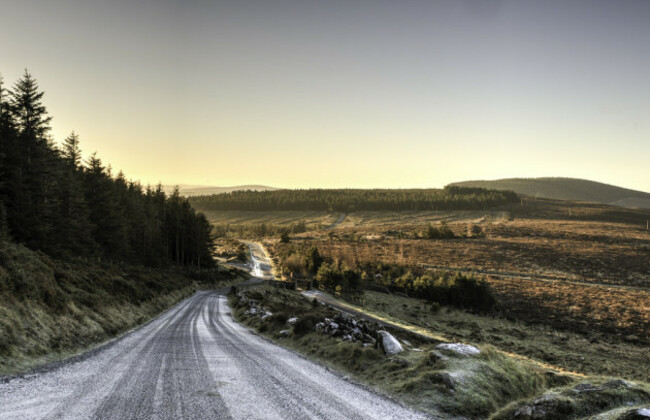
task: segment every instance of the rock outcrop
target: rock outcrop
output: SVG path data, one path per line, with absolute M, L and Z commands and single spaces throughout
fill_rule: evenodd
M 322 333 L 341 338 L 343 341 L 352 342 L 361 342 L 365 344 L 373 345 L 376 343 L 375 334 L 376 326 L 372 323 L 363 320 L 359 320 L 354 317 L 338 313 L 332 318 L 326 318 L 322 321 L 316 324 L 316 330 Z
M 459 343 L 443 343 L 436 346 L 436 349 L 449 353 L 452 353 L 456 355 L 469 356 L 474 356 L 479 355 L 481 351 L 477 347 L 470 345 Z
M 381 342 L 383 350 L 386 355 L 391 356 L 400 353 L 404 350 L 398 340 L 392 335 L 386 331 L 378 331 L 377 333 L 381 338 Z

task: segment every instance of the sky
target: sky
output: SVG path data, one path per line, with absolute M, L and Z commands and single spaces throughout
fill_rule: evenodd
M 427 188 L 470 179 L 553 176 L 584 178 L 650 192 L 650 1 L 515 1 L 251 0 L 217 1 L 125 0 L 1 0 L 0 72 L 10 87 L 27 68 L 38 81 L 52 120 L 52 135 L 59 143 L 73 130 L 79 134 L 85 157 L 96 151 L 101 160 L 144 184 L 236 185 L 257 184 L 291 188 L 340 187 Z

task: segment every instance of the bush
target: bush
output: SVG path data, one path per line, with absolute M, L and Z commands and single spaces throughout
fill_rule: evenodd
M 302 335 L 311 332 L 315 331 L 315 326 L 322 318 L 315 314 L 306 314 L 301 317 L 296 322 L 293 327 L 294 334 L 298 335 Z
M 281 325 L 287 323 L 285 322 L 289 319 L 289 315 L 286 312 L 282 311 L 281 312 L 277 312 L 270 317 L 270 321 L 274 323 L 275 324 Z
M 480 225 L 475 224 L 472 224 L 468 229 L 468 236 L 476 238 L 483 237 L 486 235 Z
M 423 232 L 422 237 L 426 239 L 451 239 L 455 238 L 455 234 L 453 232 L 449 227 L 445 221 L 443 221 L 440 226 L 436 228 L 432 225 L 429 225 L 427 231 Z
M 412 296 L 427 300 L 442 305 L 448 305 L 476 311 L 487 311 L 493 308 L 496 302 L 488 283 L 470 276 L 458 273 L 451 276 L 443 274 L 436 276 L 429 273 L 416 277 L 410 270 L 395 280 L 395 287 L 407 293 Z M 432 312 L 438 310 L 432 308 Z

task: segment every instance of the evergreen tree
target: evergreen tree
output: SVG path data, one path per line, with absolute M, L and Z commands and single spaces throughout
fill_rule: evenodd
M 27 243 L 33 246 L 47 247 L 54 222 L 53 214 L 57 202 L 54 169 L 55 154 L 47 137 L 50 128 L 49 124 L 51 120 L 42 101 L 44 93 L 39 91 L 37 82 L 26 69 L 23 78 L 18 81 L 11 92 L 9 106 L 17 136 L 15 149 L 12 153 L 12 164 L 16 165 L 13 188 L 15 211 L 9 219 L 10 230 L 25 238 Z
M 93 153 L 87 161 L 84 173 L 84 190 L 89 209 L 89 218 L 94 228 L 92 234 L 93 238 L 103 249 L 108 256 L 115 258 L 120 258 L 126 255 L 125 221 L 123 210 L 119 205 L 116 189 L 109 175 L 108 171 L 103 165 L 101 160 Z
M 75 170 L 81 166 L 81 151 L 79 147 L 79 136 L 73 131 L 64 141 L 62 149 L 62 154 L 63 158 L 67 161 L 69 165 L 75 169 Z
M 45 92 L 40 92 L 36 81 L 26 69 L 22 78 L 16 83 L 12 92 L 10 92 L 11 100 L 11 109 L 20 137 L 24 142 L 23 146 L 27 163 L 30 164 L 32 160 L 37 148 L 45 146 L 46 142 L 46 135 L 50 130 L 49 124 L 51 120 L 42 101 Z
M 9 110 L 8 93 L 4 87 L 4 83 L 2 75 L 0 75 L 0 240 L 7 238 L 8 234 L 7 213 L 6 204 L 8 197 L 6 187 L 11 184 L 7 181 L 10 174 L 8 170 L 7 159 L 7 154 L 15 144 L 14 139 L 14 132 L 11 117 Z
M 81 160 L 81 151 L 79 147 L 79 137 L 73 131 L 69 137 L 64 140 L 63 149 L 61 153 L 63 160 L 59 163 L 60 195 L 60 222 L 56 226 L 56 234 L 59 241 L 66 244 L 65 251 L 70 251 L 76 254 L 85 255 L 94 254 L 97 250 L 97 246 L 91 235 L 93 227 L 89 219 L 89 211 L 85 196 L 80 164 Z
M 211 228 L 206 218 L 194 210 L 187 199 L 180 197 L 177 191 L 167 198 L 161 186 L 144 190 L 139 184 L 127 180 L 123 173 L 113 176 L 110 166 L 105 167 L 95 153 L 83 164 L 78 135 L 72 131 L 59 151 L 48 136 L 50 119 L 42 101 L 43 95 L 33 77 L 27 71 L 11 91 L 5 89 L 0 76 L 0 239 L 5 239 L 9 233 L 12 239 L 54 255 L 94 255 L 150 265 L 161 266 L 171 263 L 209 268 L 213 263 Z

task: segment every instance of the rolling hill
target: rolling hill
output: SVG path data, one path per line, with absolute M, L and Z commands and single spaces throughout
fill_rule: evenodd
M 580 179 L 579 178 L 515 178 L 486 181 L 469 181 L 454 183 L 449 185 L 468 187 L 476 187 L 501 190 L 512 190 L 519 194 L 547 198 L 601 203 L 627 207 L 650 208 L 650 193 L 628 189 L 598 182 Z

